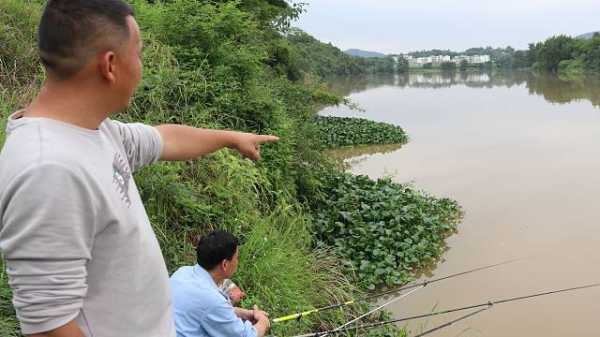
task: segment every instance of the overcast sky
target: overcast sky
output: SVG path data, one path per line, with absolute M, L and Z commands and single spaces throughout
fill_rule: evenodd
M 529 42 L 541 41 L 555 34 L 577 35 L 600 30 L 600 0 L 297 0 L 295 2 L 307 2 L 306 11 L 295 24 L 324 42 L 330 42 L 342 49 L 356 48 L 391 53 L 396 53 L 427 49 L 448 49 L 459 51 L 472 47 L 486 46 L 503 47 L 509 45 L 519 49 L 526 49 Z

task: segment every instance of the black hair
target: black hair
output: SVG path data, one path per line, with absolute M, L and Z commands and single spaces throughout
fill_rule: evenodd
M 127 4 L 121 0 L 49 0 L 43 12 L 38 30 L 38 44 L 41 61 L 49 72 L 61 79 L 69 78 L 80 70 L 97 50 L 97 42 L 109 38 L 118 38 L 125 39 L 129 37 L 129 31 L 126 17 L 135 15 L 133 9 Z
M 229 232 L 222 230 L 215 230 L 199 240 L 196 250 L 197 254 L 197 263 L 206 270 L 211 270 L 218 265 L 224 260 L 231 260 L 234 256 L 237 250 L 239 244 L 237 238 Z

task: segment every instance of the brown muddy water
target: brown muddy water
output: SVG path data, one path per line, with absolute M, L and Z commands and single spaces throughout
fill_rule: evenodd
M 396 182 L 407 183 L 436 195 L 454 198 L 464 207 L 465 216 L 458 233 L 446 240 L 449 248 L 439 263 L 426 277 L 438 277 L 512 259 L 524 259 L 518 262 L 446 281 L 424 288 L 390 308 L 396 318 L 544 291 L 600 282 L 600 81 L 582 80 L 564 81 L 554 77 L 538 77 L 528 74 L 495 75 L 479 74 L 449 76 L 412 74 L 408 77 L 395 77 L 337 80 L 333 87 L 362 107 L 365 112 L 353 111 L 345 107 L 327 108 L 320 113 L 326 115 L 361 117 L 401 125 L 411 137 L 410 142 L 401 148 L 387 147 L 363 148 L 338 154 L 347 158 L 352 172 L 373 177 L 391 176 Z M 596 288 L 501 305 L 431 335 L 440 337 L 475 336 L 497 337 L 518 336 L 562 337 L 569 336 L 585 337 L 600 336 L 600 289 Z M 459 314 L 412 322 L 406 326 L 412 335 L 463 315 Z

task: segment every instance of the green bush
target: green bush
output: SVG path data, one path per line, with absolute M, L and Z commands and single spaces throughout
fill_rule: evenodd
M 579 59 L 575 59 L 573 60 L 564 60 L 559 63 L 558 68 L 558 74 L 561 76 L 571 77 L 572 76 L 580 76 L 584 74 L 584 64 L 583 60 Z

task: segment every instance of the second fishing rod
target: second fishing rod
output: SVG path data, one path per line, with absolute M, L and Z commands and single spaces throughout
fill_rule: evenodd
M 486 266 L 484 266 L 442 277 L 411 284 L 397 288 L 387 290 L 382 292 L 343 302 L 333 304 L 284 316 L 273 319 L 272 323 L 277 323 L 294 320 L 299 320 L 306 316 L 354 304 L 360 301 L 367 301 L 387 295 L 397 293 L 403 291 L 426 286 L 435 283 L 480 271 L 520 261 L 522 259 L 514 259 Z
M 600 287 L 600 283 L 595 283 L 580 286 L 553 290 L 497 300 L 492 300 L 472 305 L 439 311 L 432 312 L 413 316 L 404 317 L 395 319 L 364 324 L 356 326 L 348 326 L 351 324 L 345 324 L 338 328 L 326 331 L 316 332 L 293 336 L 294 337 L 324 337 L 330 335 L 338 335 L 350 331 L 361 329 L 371 329 L 385 325 L 394 324 L 424 318 L 477 309 L 477 310 L 415 336 L 420 337 L 434 332 L 451 325 L 459 321 L 469 318 L 482 312 L 488 310 L 497 305 L 513 302 L 528 300 L 535 298 L 587 289 Z

